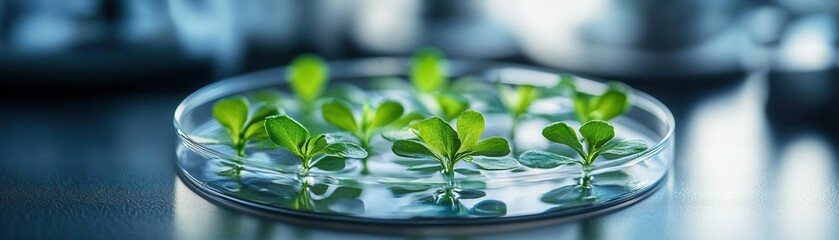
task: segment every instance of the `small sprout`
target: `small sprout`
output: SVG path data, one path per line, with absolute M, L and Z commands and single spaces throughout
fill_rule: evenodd
M 402 105 L 396 101 L 385 101 L 380 104 L 374 109 L 368 104 L 363 105 L 360 118 L 357 118 L 354 114 L 350 104 L 340 100 L 331 100 L 322 105 L 322 111 L 324 120 L 328 123 L 342 130 L 348 131 L 353 134 L 363 148 L 367 149 L 372 138 L 377 134 L 390 129 L 406 127 L 410 122 L 417 119 L 417 115 L 413 114 L 409 114 L 403 117 L 404 109 Z
M 567 80 L 563 82 L 571 90 L 571 94 L 574 101 L 575 112 L 578 119 L 582 124 L 591 120 L 599 120 L 608 121 L 620 115 L 629 110 L 630 106 L 628 99 L 628 94 L 629 88 L 623 84 L 614 82 L 609 84 L 608 90 L 600 96 L 591 96 L 577 91 L 574 83 Z
M 439 115 L 443 117 L 447 120 L 451 120 L 458 116 L 462 113 L 467 110 L 469 106 L 468 102 L 464 99 L 455 95 L 444 94 L 442 95 L 437 95 L 435 100 L 439 106 Z
M 506 139 L 498 137 L 492 137 L 481 140 L 479 139 L 485 128 L 484 118 L 482 114 L 473 110 L 466 110 L 457 119 L 457 132 L 446 122 L 438 117 L 434 117 L 423 120 L 410 127 L 418 139 L 395 141 L 391 150 L 397 155 L 408 158 L 427 159 L 433 159 L 439 162 L 438 168 L 445 174 L 453 174 L 456 164 L 461 160 L 473 163 L 479 167 L 488 170 L 502 170 L 516 168 L 519 164 L 512 158 L 507 156 L 510 152 L 510 148 Z M 418 168 L 427 168 L 431 166 L 422 166 Z
M 427 47 L 428 48 L 423 48 L 414 53 L 412 60 L 412 65 L 411 80 L 415 89 L 419 92 L 429 93 L 443 91 L 448 85 L 448 81 L 447 77 L 448 73 L 448 67 L 443 53 L 438 49 Z
M 468 101 L 455 93 L 447 91 L 449 87 L 448 72 L 448 65 L 442 52 L 434 48 L 424 48 L 416 51 L 412 58 L 412 64 L 411 81 L 416 92 L 419 101 L 422 106 L 431 113 L 443 117 L 446 121 L 451 120 L 458 116 L 469 107 Z
M 267 138 L 263 125 L 263 123 L 266 117 L 283 113 L 283 112 L 276 104 L 268 103 L 258 105 L 252 112 L 249 101 L 244 97 L 238 95 L 233 97 L 225 98 L 218 101 L 213 106 L 212 113 L 215 118 L 227 131 L 231 140 L 231 145 L 240 157 L 245 156 L 245 148 L 250 140 L 262 140 Z
M 270 140 L 275 144 L 287 150 L 294 155 L 299 156 L 304 173 L 313 167 L 318 167 L 320 163 L 326 163 L 325 159 L 330 159 L 327 157 L 346 158 L 363 158 L 367 157 L 367 152 L 362 148 L 354 143 L 348 142 L 328 142 L 327 137 L 323 134 L 318 134 L 311 136 L 308 130 L 295 120 L 286 115 L 276 115 L 265 118 L 265 129 Z
M 597 120 L 593 120 L 584 124 L 579 128 L 579 132 L 584 140 L 580 141 L 579 137 L 572 127 L 563 122 L 554 123 L 545 128 L 542 133 L 545 138 L 551 141 L 565 145 L 577 152 L 582 159 L 577 159 L 545 151 L 533 150 L 527 151 L 520 155 L 519 162 L 523 165 L 533 168 L 548 169 L 557 167 L 561 165 L 576 163 L 582 165 L 584 170 L 588 170 L 598 156 L 602 156 L 608 159 L 612 159 L 637 154 L 647 149 L 647 145 L 642 140 L 620 140 L 612 141 L 615 135 L 614 127 L 605 121 Z
M 502 104 L 503 104 L 515 121 L 523 114 L 527 112 L 532 103 L 539 98 L 540 94 L 539 88 L 531 85 L 519 85 L 515 87 L 503 84 L 499 84 L 498 89 Z
M 290 84 L 292 90 L 300 100 L 303 106 L 309 105 L 320 96 L 329 79 L 329 71 L 328 66 L 324 63 L 323 59 L 316 55 L 312 54 L 303 54 L 294 59 L 290 67 L 287 71 L 287 78 Z
M 514 87 L 504 84 L 498 84 L 498 90 L 500 97 L 502 103 L 507 110 L 511 117 L 511 125 L 509 132 L 510 139 L 515 142 L 515 133 L 516 133 L 519 121 L 522 115 L 526 113 L 534 101 L 536 101 L 540 96 L 540 91 L 538 87 L 527 85 L 519 85 Z

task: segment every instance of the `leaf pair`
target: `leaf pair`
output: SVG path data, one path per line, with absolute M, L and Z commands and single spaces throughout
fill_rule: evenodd
M 245 146 L 249 140 L 259 140 L 267 138 L 264 128 L 263 123 L 266 117 L 283 113 L 283 111 L 275 104 L 271 103 L 267 103 L 259 105 L 252 111 L 250 102 L 243 96 L 235 96 L 233 97 L 225 98 L 218 101 L 213 106 L 212 113 L 214 117 L 228 132 L 230 136 L 232 146 L 236 151 L 238 156 L 244 156 L 244 150 Z
M 599 120 L 608 121 L 620 115 L 629 110 L 630 106 L 628 99 L 628 94 L 629 88 L 622 84 L 613 82 L 609 84 L 608 90 L 600 96 L 591 96 L 577 91 L 574 83 L 567 80 L 564 83 L 572 90 L 571 92 L 574 102 L 576 116 L 582 124 L 591 120 Z
M 333 100 L 326 103 L 322 106 L 322 114 L 325 121 L 334 126 L 352 133 L 359 141 L 363 148 L 367 146 L 374 135 L 379 132 L 388 128 L 401 128 L 413 121 L 423 117 L 417 114 L 409 114 L 403 117 L 404 109 L 402 105 L 396 101 L 385 101 L 380 104 L 373 110 L 369 104 L 363 104 L 360 118 L 356 118 L 350 104 L 339 100 Z
M 329 143 L 325 134 L 318 134 L 311 136 L 308 130 L 295 120 L 286 115 L 277 115 L 266 118 L 265 123 L 265 129 L 270 140 L 277 145 L 287 150 L 301 159 L 301 163 L 304 169 L 308 169 L 315 166 L 319 163 L 321 158 L 312 162 L 317 155 L 321 155 L 342 158 L 363 158 L 367 157 L 367 152 L 359 146 L 350 142 L 337 142 Z
M 294 59 L 290 67 L 287 71 L 287 77 L 291 88 L 305 105 L 312 102 L 319 97 L 328 81 L 329 75 L 329 70 L 323 59 L 316 55 L 312 54 L 303 54 Z
M 426 47 L 415 52 L 412 58 L 411 80 L 415 89 L 419 92 L 429 93 L 443 91 L 448 85 L 448 81 L 447 77 L 448 73 L 448 66 L 443 53 L 439 50 L 434 48 Z
M 533 102 L 539 98 L 540 94 L 539 88 L 529 85 L 519 85 L 514 87 L 503 84 L 499 84 L 498 89 L 501 100 L 502 103 L 511 115 L 516 118 L 525 113 Z
M 447 120 L 453 119 L 469 108 L 469 104 L 465 99 L 457 95 L 446 91 L 449 86 L 448 73 L 448 66 L 444 55 L 440 50 L 433 48 L 423 48 L 414 53 L 412 58 L 411 81 L 422 105 L 430 112 L 442 117 Z
M 463 160 L 473 163 L 484 169 L 493 170 L 511 169 L 518 166 L 514 159 L 506 156 L 510 153 L 510 146 L 506 139 L 498 137 L 491 137 L 479 141 L 485 127 L 483 114 L 473 110 L 467 110 L 457 118 L 457 132 L 446 122 L 438 117 L 434 117 L 423 120 L 410 127 L 418 139 L 404 140 L 396 140 L 391 148 L 395 154 L 406 158 L 431 159 L 438 160 L 444 173 L 453 173 L 456 162 Z
M 572 127 L 563 122 L 554 123 L 545 128 L 542 133 L 545 138 L 551 141 L 565 145 L 577 152 L 582 157 L 582 161 L 573 158 L 545 151 L 532 150 L 524 153 L 519 157 L 519 162 L 523 165 L 533 168 L 540 168 L 544 169 L 553 168 L 565 164 L 576 163 L 586 166 L 591 165 L 597 157 L 601 155 L 609 159 L 632 155 L 639 153 L 647 149 L 647 145 L 641 140 L 622 140 L 612 141 L 615 135 L 614 127 L 605 121 L 597 120 L 592 120 L 582 125 L 579 129 L 579 133 L 583 137 L 585 144 L 581 142 L 577 134 Z

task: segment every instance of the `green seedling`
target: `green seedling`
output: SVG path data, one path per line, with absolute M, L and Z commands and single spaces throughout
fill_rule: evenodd
M 229 134 L 231 147 L 235 150 L 237 155 L 241 157 L 245 157 L 245 148 L 249 141 L 267 139 L 265 132 L 263 123 L 266 117 L 273 115 L 282 114 L 283 112 L 276 104 L 270 103 L 259 104 L 252 111 L 251 104 L 245 97 L 238 96 L 225 98 L 218 101 L 213 105 L 212 113 L 216 120 L 226 129 Z
M 416 91 L 424 93 L 433 93 L 443 91 L 448 87 L 448 66 L 443 53 L 438 49 L 426 47 L 415 52 L 412 58 L 411 80 Z
M 515 121 L 528 111 L 533 102 L 539 98 L 540 94 L 539 88 L 531 85 L 519 85 L 515 87 L 503 84 L 499 84 L 498 89 L 501 101 L 504 106 Z
M 290 67 L 287 71 L 287 77 L 291 89 L 296 95 L 300 101 L 304 112 L 309 113 L 315 100 L 319 98 L 329 80 L 329 69 L 323 59 L 316 55 L 312 54 L 303 54 L 294 59 Z
M 449 92 L 448 65 L 442 52 L 434 48 L 423 48 L 414 53 L 412 60 L 412 64 L 411 81 L 421 104 L 429 111 L 447 120 L 452 120 L 470 107 L 467 100 L 456 94 Z
M 385 101 L 378 105 L 375 109 L 368 104 L 363 104 L 360 117 L 356 117 L 350 104 L 340 100 L 332 100 L 322 104 L 322 112 L 324 120 L 328 123 L 342 130 L 350 132 L 359 142 L 362 148 L 368 149 L 370 142 L 375 135 L 386 130 L 404 127 L 413 120 L 419 120 L 422 115 L 414 114 L 409 114 L 403 117 L 404 109 L 402 105 L 396 101 Z
M 510 148 L 506 139 L 499 137 L 490 137 L 479 141 L 479 139 L 485 128 L 484 116 L 475 110 L 466 110 L 457 119 L 457 132 L 445 121 L 436 116 L 421 121 L 409 127 L 418 139 L 404 140 L 398 140 L 393 143 L 392 150 L 396 155 L 408 158 L 436 160 L 439 164 L 432 166 L 416 166 L 420 167 L 432 167 L 439 170 L 446 176 L 452 176 L 456 164 L 462 160 L 475 164 L 479 167 L 488 170 L 502 170 L 516 168 L 519 164 L 512 158 L 507 156 L 510 152 Z
M 628 94 L 629 88 L 623 84 L 614 82 L 609 84 L 608 90 L 601 95 L 597 96 L 588 95 L 577 91 L 576 86 L 571 80 L 565 78 L 563 82 L 571 91 L 571 94 L 574 101 L 575 113 L 580 123 L 585 123 L 591 120 L 599 120 L 608 121 L 620 115 L 629 110 L 630 106 L 628 99 Z
M 451 94 L 440 94 L 433 97 L 439 108 L 436 109 L 437 115 L 443 117 L 446 121 L 450 121 L 468 109 L 469 109 L 469 102 L 457 95 Z
M 517 127 L 521 117 L 526 113 L 534 101 L 536 101 L 540 96 L 540 91 L 538 87 L 527 85 L 519 85 L 514 87 L 504 84 L 498 84 L 498 90 L 501 101 L 510 116 L 511 116 L 510 139 L 515 141 L 515 132 L 517 131 Z
M 542 134 L 545 138 L 551 141 L 568 146 L 573 150 L 578 153 L 581 159 L 577 159 L 570 157 L 544 151 L 534 150 L 527 151 L 520 155 L 519 162 L 523 165 L 533 168 L 548 169 L 568 164 L 577 164 L 581 165 L 585 174 L 586 174 L 581 181 L 582 186 L 589 186 L 591 178 L 588 174 L 595 160 L 600 156 L 608 159 L 612 159 L 637 154 L 647 149 L 647 145 L 641 140 L 617 140 L 613 141 L 615 134 L 614 127 L 610 124 L 604 121 L 598 120 L 592 120 L 584 124 L 579 128 L 579 132 L 584 141 L 580 140 L 577 134 L 572 127 L 563 122 L 554 123 L 543 129 Z
M 302 168 L 304 173 L 322 163 L 325 164 L 330 161 L 325 161 L 328 157 L 341 158 L 339 159 L 354 158 L 359 159 L 367 157 L 367 152 L 355 143 L 347 142 L 328 142 L 327 137 L 323 134 L 318 134 L 311 136 L 309 131 L 298 122 L 286 115 L 275 115 L 265 119 L 265 128 L 268 138 L 275 144 L 287 150 L 294 155 L 300 158 Z

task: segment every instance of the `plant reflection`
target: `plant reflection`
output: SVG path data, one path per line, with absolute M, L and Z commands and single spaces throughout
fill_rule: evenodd
M 394 196 L 401 197 L 410 194 L 416 195 L 416 199 L 411 203 L 398 209 L 398 213 L 424 218 L 447 217 L 495 217 L 507 215 L 507 207 L 504 202 L 497 200 L 489 199 L 478 202 L 471 207 L 465 205 L 461 200 L 479 199 L 485 197 L 486 193 L 481 190 L 486 188 L 486 183 L 479 181 L 455 181 L 452 174 L 447 176 L 444 186 L 429 193 L 433 188 L 429 185 L 412 185 L 392 186 L 390 189 Z
M 598 174 L 581 176 L 577 184 L 563 186 L 545 193 L 540 197 L 540 201 L 546 203 L 560 205 L 547 211 L 550 211 L 580 206 L 590 205 L 602 199 L 613 199 L 619 195 L 631 192 L 628 188 L 631 184 L 632 179 L 630 175 L 623 171 L 614 171 Z
M 356 183 L 346 180 L 333 184 L 320 182 L 310 177 L 305 177 L 298 179 L 270 179 L 262 177 L 246 177 L 239 179 L 220 179 L 209 182 L 212 187 L 226 191 L 235 196 L 246 200 L 299 211 L 351 215 L 363 214 L 365 210 L 364 202 L 359 198 L 362 193 L 361 188 L 355 187 Z

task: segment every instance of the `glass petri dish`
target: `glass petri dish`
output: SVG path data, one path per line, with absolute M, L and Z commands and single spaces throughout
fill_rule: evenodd
M 326 221 L 341 224 L 379 226 L 456 226 L 523 223 L 529 226 L 573 219 L 623 207 L 641 199 L 655 189 L 667 173 L 674 154 L 674 117 L 664 105 L 645 93 L 635 90 L 630 95 L 631 107 L 624 115 L 610 121 L 616 127 L 616 138 L 644 140 L 650 146 L 646 151 L 632 156 L 609 160 L 598 160 L 586 175 L 578 165 L 567 165 L 552 169 L 530 169 L 523 166 L 513 170 L 487 171 L 466 166 L 453 178 L 444 178 L 437 172 L 408 171 L 411 161 L 391 154 L 389 141 L 379 138 L 373 140 L 371 155 L 367 160 L 351 159 L 333 164 L 326 170 L 317 168 L 304 172 L 300 170 L 295 157 L 280 149 L 261 148 L 256 144 L 246 150 L 246 157 L 238 157 L 230 147 L 217 143 L 223 129 L 213 120 L 211 109 L 216 100 L 234 95 L 255 96 L 264 91 L 287 92 L 284 66 L 222 80 L 202 88 L 185 98 L 175 111 L 174 124 L 178 135 L 177 164 L 181 178 L 199 194 L 234 208 L 293 221 Z M 470 107 L 485 113 L 487 126 L 483 136 L 503 136 L 509 139 L 517 154 L 530 148 L 571 154 L 570 149 L 545 141 L 540 130 L 553 121 L 564 121 L 579 126 L 573 119 L 573 102 L 559 93 L 539 100 L 530 107 L 530 114 L 511 131 L 512 120 L 504 111 L 493 104 L 495 83 L 540 85 L 550 88 L 558 84 L 560 74 L 551 70 L 521 65 L 476 61 L 448 60 L 450 75 L 455 80 L 452 86 L 473 102 Z M 372 102 L 392 99 L 405 103 L 407 111 L 412 109 L 410 85 L 405 78 L 410 72 L 410 60 L 395 57 L 329 62 L 331 83 L 327 95 Z M 608 88 L 607 84 L 573 75 L 578 91 L 590 94 L 600 94 Z M 270 101 L 279 101 L 292 116 L 301 114 L 300 107 L 290 94 Z M 306 125 L 315 132 L 331 132 L 318 115 L 314 115 Z M 241 172 L 234 177 L 224 173 L 234 165 L 241 167 Z M 591 180 L 589 187 L 581 187 L 580 181 Z

